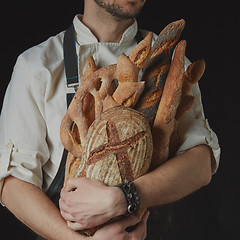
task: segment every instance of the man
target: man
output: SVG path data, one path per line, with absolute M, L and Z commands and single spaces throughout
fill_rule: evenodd
M 25 52 L 19 57 L 15 67 L 12 79 L 6 94 L 0 122 L 1 131 L 0 148 L 1 202 L 22 221 L 40 235 L 48 239 L 86 239 L 74 231 L 102 224 L 113 217 L 121 215 L 126 212 L 126 203 L 123 194 L 120 189 L 113 187 L 107 187 L 101 183 L 88 179 L 70 179 L 66 186 L 61 192 L 60 207 L 61 214 L 44 193 L 48 188 L 56 173 L 60 162 L 63 148 L 59 136 L 59 128 L 61 120 L 66 111 L 65 95 L 66 91 L 62 51 L 63 33 L 60 34 Z M 216 137 L 205 121 L 201 104 L 199 88 L 196 84 L 193 93 L 196 100 L 193 109 L 179 125 L 182 144 L 178 151 L 178 155 L 148 174 L 134 181 L 136 188 L 141 200 L 140 208 L 145 209 L 149 207 L 170 203 L 182 198 L 210 182 L 212 173 L 216 170 L 220 152 Z M 88 57 L 92 54 L 99 68 L 114 63 L 122 52 L 128 54 L 136 44 L 134 37 L 137 31 L 137 24 L 134 18 L 140 11 L 145 2 L 141 0 L 85 0 L 83 16 L 76 16 L 73 23 L 76 31 L 76 48 L 78 55 L 80 77 L 82 76 Z M 144 239 L 146 234 L 146 224 L 148 213 L 147 211 L 142 218 L 135 215 L 131 215 L 100 229 L 92 238 L 93 240 L 104 239 Z M 138 226 L 130 233 L 125 231 L 126 227 L 136 224 Z

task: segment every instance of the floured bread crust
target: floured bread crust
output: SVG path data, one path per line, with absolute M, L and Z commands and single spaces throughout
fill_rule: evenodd
M 83 155 L 82 158 L 82 167 L 77 170 L 75 176 L 78 176 L 84 172 L 84 176 L 99 180 L 110 186 L 116 185 L 127 179 L 132 181 L 147 172 L 152 158 L 152 147 L 153 149 L 151 130 L 148 122 L 142 114 L 130 108 L 122 106 L 117 106 L 106 111 L 97 119 L 93 123 L 89 128 Z

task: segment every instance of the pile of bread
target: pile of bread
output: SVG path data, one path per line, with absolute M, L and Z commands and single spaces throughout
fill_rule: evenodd
M 204 59 L 192 63 L 185 72 L 185 57 L 186 41 L 178 41 L 185 24 L 184 19 L 166 25 L 152 46 L 152 36 L 151 32 L 134 48 L 128 56 L 123 53 L 118 59 L 117 64 L 98 69 L 97 68 L 92 57 L 90 57 L 81 84 L 74 97 L 61 124 L 61 141 L 68 152 L 68 156 L 66 165 L 65 182 L 71 177 L 77 177 L 82 176 L 99 180 L 110 186 L 119 184 L 126 179 L 133 180 L 144 174 L 151 169 L 155 168 L 167 160 L 170 154 L 174 153 L 178 146 L 178 139 L 177 132 L 178 122 L 193 104 L 194 98 L 191 94 L 192 85 L 198 81 L 204 73 L 205 67 Z M 139 82 L 139 74 L 142 76 Z

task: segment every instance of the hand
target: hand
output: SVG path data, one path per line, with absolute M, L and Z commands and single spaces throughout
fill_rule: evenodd
M 147 234 L 147 220 L 149 215 L 149 211 L 145 211 L 145 212 L 142 217 L 136 214 L 127 216 L 119 220 L 105 226 L 98 230 L 94 235 L 91 240 L 103 240 L 101 239 L 108 240 L 113 240 L 111 239 L 118 240 L 143 240 L 146 238 Z M 124 229 L 131 226 L 135 226 L 136 224 L 136 226 L 133 231 L 129 232 L 128 232 Z
M 67 222 L 68 226 L 72 229 L 76 231 L 85 229 L 97 226 L 102 224 L 114 217 L 124 214 L 126 210 L 126 201 L 123 194 L 119 188 L 113 187 L 109 187 L 99 181 L 82 177 L 74 178 L 69 179 L 66 185 L 61 192 L 61 197 L 59 201 L 60 212 L 63 217 Z

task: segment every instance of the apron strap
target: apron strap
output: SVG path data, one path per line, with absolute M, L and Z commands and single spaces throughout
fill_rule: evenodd
M 64 63 L 65 68 L 66 80 L 67 87 L 71 87 L 79 83 L 78 64 L 78 59 L 76 51 L 75 38 L 75 30 L 73 25 L 71 25 L 66 31 L 64 37 L 63 43 Z
M 73 87 L 79 84 L 78 67 L 78 61 L 76 52 L 75 41 L 75 31 L 73 25 L 71 25 L 66 31 L 64 36 L 63 45 L 64 61 L 66 80 L 66 84 L 68 88 Z M 58 207 L 58 203 L 60 196 L 60 192 L 63 186 L 65 171 L 65 167 L 68 151 L 64 148 L 63 152 L 60 165 L 56 175 L 49 187 L 46 193 L 47 196 L 51 199 L 54 204 Z M 67 93 L 66 95 L 66 99 L 67 107 L 69 106 L 74 96 L 74 93 Z

